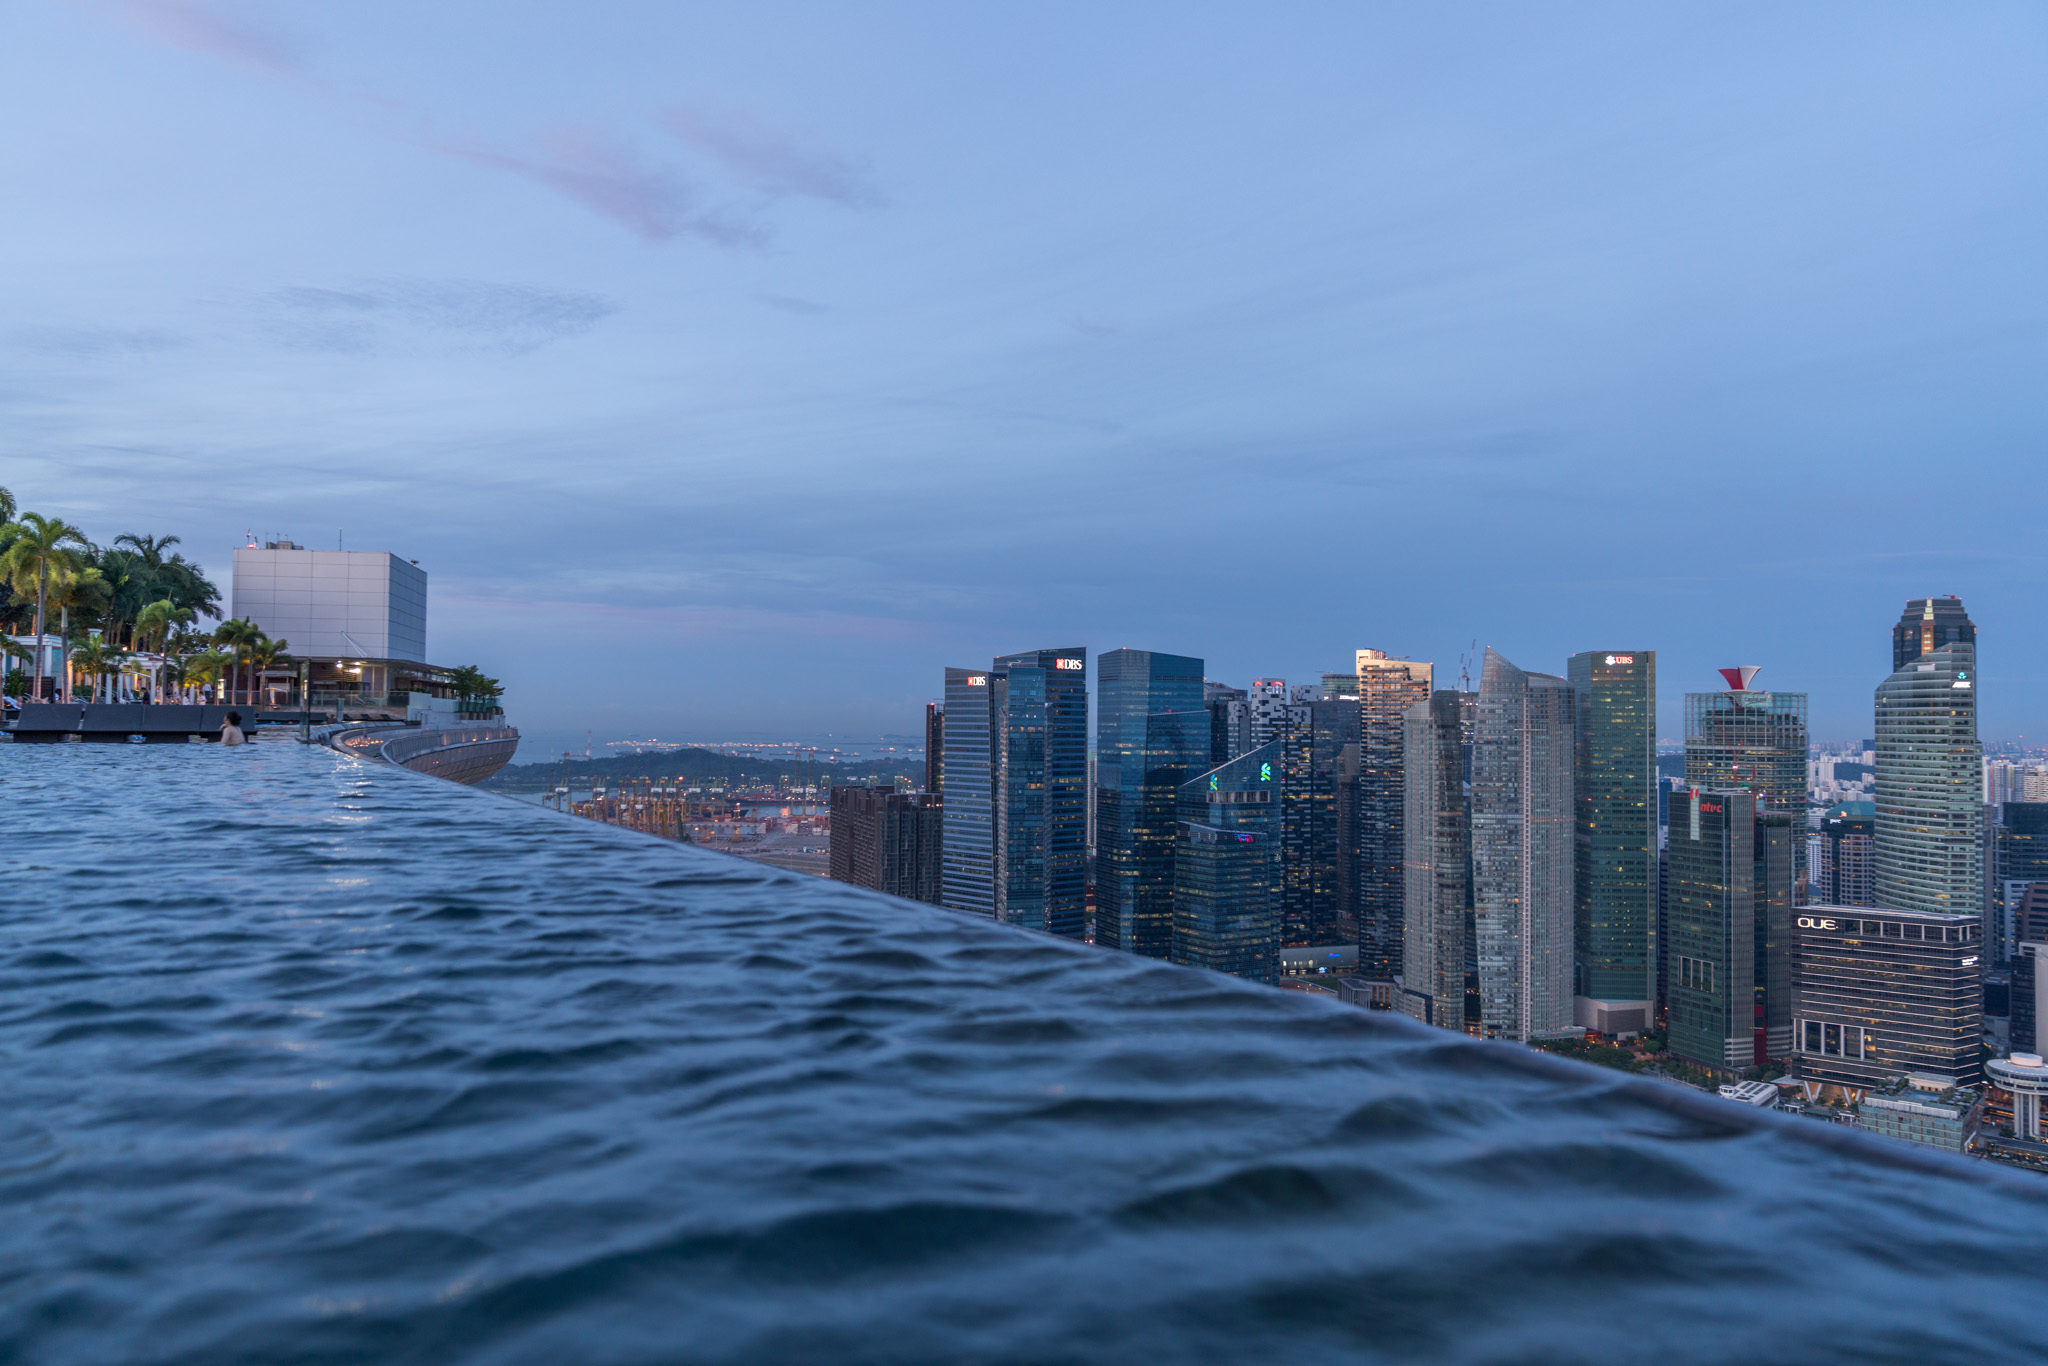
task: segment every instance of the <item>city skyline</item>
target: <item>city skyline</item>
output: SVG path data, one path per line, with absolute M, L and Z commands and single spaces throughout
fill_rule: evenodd
M 435 583 L 434 652 L 501 677 L 529 732 L 911 732 L 936 668 L 1033 639 L 1200 654 L 1217 679 L 1316 678 L 1366 643 L 1454 676 L 1473 640 L 1545 672 L 1604 640 L 1656 648 L 1669 697 L 1738 662 L 1813 698 L 1813 734 L 1851 736 L 1887 660 L 1864 626 L 1912 596 L 1959 593 L 1984 625 L 1984 736 L 2048 735 L 2022 682 L 2048 675 L 2048 639 L 2026 629 L 2041 556 L 2022 537 L 1983 535 L 1981 507 L 2027 526 L 2045 502 L 2029 453 L 2048 419 L 2038 233 L 2048 189 L 2033 130 L 2048 113 L 2038 9 L 1728 11 L 1330 12 L 1254 27 L 1226 8 L 1000 15 L 618 6 L 562 27 L 516 6 L 313 8 L 144 0 L 117 6 L 16 5 L 0 60 L 0 112 L 38 134 L 0 147 L 11 200 L 0 240 L 17 267 L 0 286 L 0 459 L 20 500 L 111 540 L 147 508 L 220 583 L 245 533 L 417 558 Z M 1758 612 L 1797 582 L 1828 610 Z M 1328 572 L 1363 535 L 1372 547 L 1357 571 Z

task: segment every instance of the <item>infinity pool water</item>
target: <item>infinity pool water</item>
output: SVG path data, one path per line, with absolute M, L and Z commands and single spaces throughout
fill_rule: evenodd
M 2004 1362 L 2048 1357 L 2048 1183 L 1432 1031 L 1341 1005 L 1025 934 L 577 821 L 510 800 L 289 742 L 244 747 L 5 747 L 0 761 L 0 1362 L 1707 1362 Z

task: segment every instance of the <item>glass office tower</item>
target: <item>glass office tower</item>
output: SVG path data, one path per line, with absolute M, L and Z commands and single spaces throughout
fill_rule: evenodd
M 1568 672 L 1577 712 L 1575 867 L 1575 1023 L 1607 1035 L 1643 1033 L 1654 1025 L 1656 1005 L 1657 919 L 1656 669 L 1654 651 L 1585 651 L 1570 658 Z
M 1668 1048 L 1678 1056 L 1713 1068 L 1740 1071 L 1753 1065 L 1756 893 L 1754 881 L 1757 796 L 1746 789 L 1715 791 L 1693 787 L 1673 798 L 1670 814 L 1666 899 Z
M 1974 649 L 1977 642 L 1976 629 L 1958 597 L 1946 596 L 1912 600 L 1907 603 L 1900 620 L 1893 628 L 1894 671 L 1939 649 L 1958 644 Z
M 1286 946 L 1355 946 L 1360 942 L 1357 917 L 1359 728 L 1360 708 L 1355 698 L 1324 698 L 1319 687 L 1303 684 L 1274 737 L 1282 747 L 1282 856 L 1283 864 L 1282 943 Z
M 1850 801 L 1829 809 L 1821 817 L 1819 830 L 1808 837 L 1809 900 L 1817 904 L 1866 906 L 1875 904 L 1874 869 L 1875 863 L 1874 804 Z
M 1976 675 L 1974 646 L 1953 643 L 1905 663 L 1878 687 L 1876 697 L 1875 835 L 1876 839 L 1875 899 L 1878 906 L 1937 914 L 1985 915 L 1981 754 L 1976 725 Z
M 984 915 L 994 915 L 994 809 L 993 694 L 990 670 L 945 669 L 945 685 L 942 778 L 946 791 L 942 820 L 942 902 L 950 908 Z
M 1485 655 L 1472 760 L 1472 840 L 1477 971 L 1482 1023 L 1487 1034 L 1524 1040 L 1567 1034 L 1572 1027 L 1574 933 L 1576 709 L 1570 685 L 1563 678 L 1522 672 L 1489 647 Z
M 1281 897 L 1280 834 L 1281 744 L 1276 740 L 1185 783 L 1179 790 L 1172 956 L 1175 961 L 1268 982 L 1277 980 Z
M 1791 1047 L 1792 931 L 1795 892 L 1793 815 L 1764 806 L 1748 789 L 1714 792 L 1691 787 L 1672 796 L 1667 851 L 1665 968 L 1670 1050 L 1694 1062 L 1738 1072 L 1787 1055 Z
M 1210 714 L 1210 744 L 1209 767 L 1219 766 L 1251 750 L 1251 708 L 1246 690 L 1206 680 L 1203 686 L 1204 700 Z
M 1371 981 L 1389 981 L 1404 971 L 1405 868 L 1408 856 L 1404 834 L 1406 725 L 1409 711 L 1432 696 L 1433 665 L 1425 662 L 1390 659 L 1383 650 L 1363 649 L 1356 651 L 1356 695 L 1359 707 L 1357 914 L 1359 929 L 1359 975 Z
M 1411 706 L 1404 718 L 1403 791 L 1403 967 L 1399 1009 L 1423 1022 L 1462 1031 L 1465 1023 L 1468 918 L 1470 914 L 1470 827 L 1463 780 L 1463 694 L 1447 689 Z
M 1086 932 L 1086 842 L 1088 818 L 1086 653 L 1080 648 L 1031 651 L 999 657 L 990 673 L 995 770 L 993 783 L 994 913 L 998 919 L 1078 939 Z
M 1685 694 L 1686 736 L 1686 785 L 1711 790 L 1745 788 L 1757 794 L 1765 806 L 1795 814 L 1803 827 L 1806 810 L 1808 745 L 1807 694 L 1750 689 L 1748 685 L 1758 670 L 1746 667 L 1721 670 L 1730 686 L 1722 692 Z M 1795 856 L 1799 870 L 1805 871 L 1804 841 Z
M 1172 944 L 1178 789 L 1210 766 L 1211 714 L 1205 703 L 1202 659 L 1121 648 L 1098 655 L 1096 774 L 1096 943 L 1156 958 L 1170 957 Z

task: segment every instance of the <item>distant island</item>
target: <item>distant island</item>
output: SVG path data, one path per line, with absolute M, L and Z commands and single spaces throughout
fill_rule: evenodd
M 571 758 L 510 766 L 479 786 L 504 792 L 542 792 L 565 782 L 573 788 L 632 779 L 683 779 L 694 785 L 713 783 L 724 786 L 801 787 L 866 781 L 872 776 L 885 781 L 902 776 L 922 784 L 925 769 L 921 758 L 891 758 L 835 765 L 793 760 L 775 760 L 729 755 L 697 747 L 664 752 L 585 759 Z

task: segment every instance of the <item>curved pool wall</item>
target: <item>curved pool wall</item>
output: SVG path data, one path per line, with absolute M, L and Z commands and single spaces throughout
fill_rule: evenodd
M 319 748 L 269 740 L 239 749 L 65 746 L 0 749 L 7 826 L 0 889 L 0 1361 L 249 1362 L 1968 1362 L 2048 1355 L 2048 1185 L 1990 1168 L 1414 1025 L 1383 1014 L 1059 941 L 613 829 Z
M 357 727 L 339 726 L 322 728 L 321 743 L 366 757 L 376 754 L 407 769 L 467 785 L 479 783 L 501 771 L 513 758 L 521 736 L 515 728 L 498 722 L 467 725 L 414 727 L 394 726 Z

